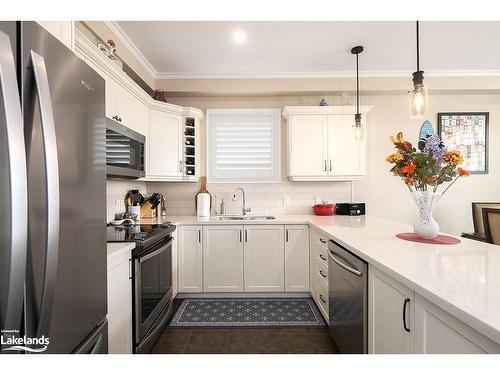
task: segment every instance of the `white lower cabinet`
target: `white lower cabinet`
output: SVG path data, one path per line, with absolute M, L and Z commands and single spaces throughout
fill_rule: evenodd
M 285 292 L 305 292 L 309 291 L 309 229 L 308 225 L 285 225 L 285 249 L 284 253 L 285 259 Z
M 283 225 L 246 225 L 244 228 L 244 292 L 284 292 L 284 229 Z
M 178 233 L 178 292 L 203 292 L 203 271 L 202 226 L 178 226 Z
M 107 316 L 108 322 L 108 350 L 110 354 L 131 354 L 133 345 L 132 330 L 132 286 L 130 264 L 131 255 L 129 251 L 117 257 L 115 256 L 108 256 L 107 275 L 107 298 L 108 312 Z
M 500 353 L 500 346 L 476 331 L 440 308 L 418 295 L 416 295 L 415 304 L 415 349 L 417 353 L 428 354 L 470 354 L 493 353 Z
M 427 354 L 465 354 L 500 353 L 500 346 L 466 324 L 371 265 L 369 269 L 368 338 L 368 347 L 369 353 L 380 354 L 414 353 Z
M 225 226 L 212 225 L 214 226 L 204 226 L 203 231 L 203 292 L 243 292 L 243 225 Z
M 368 316 L 368 349 L 369 353 L 378 354 L 387 354 L 410 353 L 414 353 L 414 292 L 408 288 L 370 265 L 369 269 Z
M 310 292 L 319 309 L 326 321 L 329 319 L 329 307 L 328 284 L 328 272 L 327 243 L 328 239 L 315 230 L 310 230 L 310 252 L 309 256 L 310 282 Z

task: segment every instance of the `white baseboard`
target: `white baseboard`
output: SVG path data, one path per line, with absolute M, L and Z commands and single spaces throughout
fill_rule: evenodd
M 271 293 L 178 293 L 175 298 L 263 298 L 292 297 L 311 297 L 311 294 L 308 292 L 296 292 L 292 293 L 276 292 Z

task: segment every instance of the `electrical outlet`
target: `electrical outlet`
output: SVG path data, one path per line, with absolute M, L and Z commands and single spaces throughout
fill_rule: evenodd
M 289 206 L 290 202 L 289 196 L 283 196 L 282 201 L 282 206 L 284 207 Z
M 315 196 L 315 204 L 321 204 L 323 201 L 321 196 Z

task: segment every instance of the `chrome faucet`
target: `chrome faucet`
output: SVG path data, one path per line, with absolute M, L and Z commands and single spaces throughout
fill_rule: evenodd
M 245 216 L 247 212 L 251 212 L 251 208 L 247 208 L 245 207 L 246 203 L 246 196 L 244 191 L 243 188 L 239 187 L 236 189 L 235 190 L 233 196 L 233 201 L 236 201 L 236 193 L 239 191 L 241 191 L 242 195 L 242 216 Z

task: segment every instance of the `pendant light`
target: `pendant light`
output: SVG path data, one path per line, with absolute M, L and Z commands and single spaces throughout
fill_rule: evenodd
M 424 78 L 423 73 L 425 72 L 420 70 L 419 59 L 419 21 L 416 21 L 416 34 L 417 70 L 412 74 L 413 78 L 412 79 L 414 87 L 412 91 L 409 91 L 410 97 L 410 110 L 412 119 L 420 119 L 425 117 L 427 109 L 427 92 L 426 88 L 423 83 Z
M 363 131 L 362 127 L 361 114 L 359 110 L 359 54 L 364 51 L 364 46 L 356 46 L 351 49 L 352 54 L 356 55 L 356 107 L 355 122 L 353 126 L 355 127 L 355 136 L 356 140 L 361 140 L 363 137 Z

